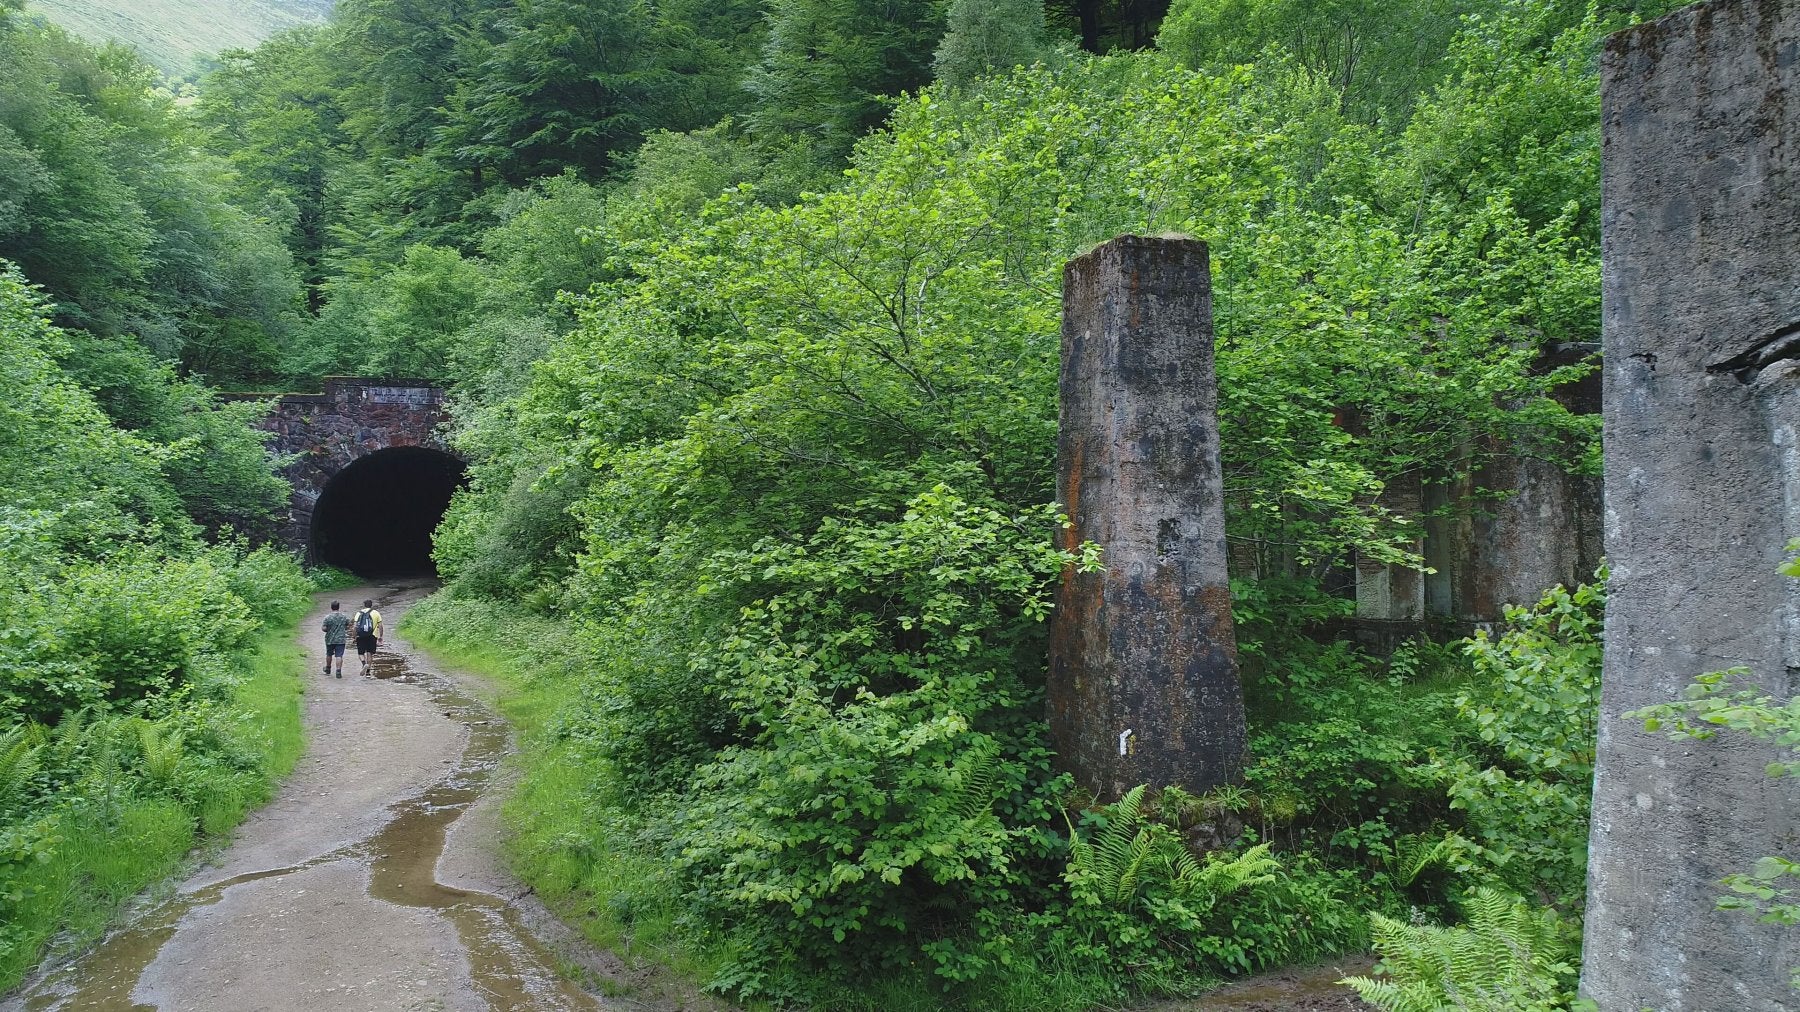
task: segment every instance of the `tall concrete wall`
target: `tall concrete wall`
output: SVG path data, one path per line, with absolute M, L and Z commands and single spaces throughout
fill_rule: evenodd
M 1800 959 L 1794 932 L 1714 909 L 1719 879 L 1766 854 L 1797 856 L 1795 783 L 1763 774 L 1774 750 L 1728 735 L 1709 742 L 1678 742 L 1647 734 L 1624 712 L 1675 698 L 1696 674 L 1744 664 L 1766 691 L 1787 696 L 1800 669 L 1793 582 L 1777 574 L 1783 543 L 1800 532 L 1800 463 L 1796 450 L 1800 341 L 1800 0 L 1730 0 L 1700 5 L 1612 37 L 1604 52 L 1604 289 L 1606 546 L 1612 569 L 1591 844 L 1582 990 L 1606 1012 L 1773 1012 L 1800 1006 L 1786 979 Z
M 1104 549 L 1105 572 L 1066 574 L 1053 620 L 1049 701 L 1052 741 L 1079 784 L 1102 800 L 1113 800 L 1137 784 L 1176 785 L 1198 792 L 1241 776 L 1246 734 L 1228 585 L 1207 247 L 1199 241 L 1126 236 L 1069 263 L 1066 270 L 1060 403 L 1058 492 L 1073 522 L 1065 544 L 1093 541 Z

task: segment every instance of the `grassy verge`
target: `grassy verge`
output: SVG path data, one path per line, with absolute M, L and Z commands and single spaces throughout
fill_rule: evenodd
M 8 922 L 0 926 L 0 994 L 16 985 L 52 947 L 65 952 L 88 946 L 117 922 L 131 898 L 180 871 L 192 849 L 232 830 L 250 809 L 269 799 L 279 779 L 292 769 L 304 746 L 300 707 L 304 655 L 294 641 L 299 612 L 261 632 L 234 658 L 240 678 L 227 705 L 195 711 L 186 747 L 177 742 L 166 778 L 149 788 L 127 777 L 116 760 L 108 772 L 89 777 L 69 802 L 23 826 L 0 827 L 0 885 L 15 899 Z M 130 750 L 135 725 L 108 735 L 91 723 L 76 748 Z
M 506 854 L 510 867 L 561 918 L 593 944 L 638 964 L 660 967 L 685 981 L 711 981 L 729 961 L 722 943 L 709 945 L 678 925 L 679 910 L 664 867 L 635 845 L 609 794 L 613 780 L 567 720 L 581 694 L 585 657 L 579 637 L 567 625 L 487 601 L 460 599 L 441 592 L 411 609 L 399 630 L 444 663 L 488 678 L 499 687 L 498 708 L 514 728 L 518 743 L 516 789 L 503 808 L 507 827 Z

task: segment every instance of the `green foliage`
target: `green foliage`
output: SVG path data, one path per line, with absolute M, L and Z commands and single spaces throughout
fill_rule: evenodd
M 1003 905 L 1023 883 L 1016 866 L 1055 851 L 1044 831 L 1060 781 L 1051 777 L 1041 724 L 1027 716 L 1041 692 L 1025 676 L 1039 665 L 1052 580 L 1066 565 L 1094 566 L 1093 559 L 1053 549 L 1045 541 L 1055 515 L 1045 509 L 1017 519 L 965 501 L 943 486 L 914 498 L 900 517 L 829 521 L 803 545 L 768 541 L 742 554 L 723 556 L 711 569 L 719 593 L 751 590 L 737 620 L 700 645 L 692 662 L 709 691 L 721 695 L 744 738 L 697 772 L 662 825 L 680 874 L 703 904 L 762 938 L 733 971 L 738 988 L 755 989 L 758 970 L 786 959 L 822 966 L 862 950 L 874 966 L 898 957 L 897 946 L 923 951 L 950 980 L 974 976 L 984 960 L 954 942 L 973 917 Z M 842 948 L 851 935 L 867 948 Z
M 286 495 L 248 421 L 257 406 L 220 406 L 206 387 L 177 377 L 136 344 L 53 328 L 43 298 L 6 264 L 0 276 L 0 869 L 0 989 L 12 986 L 40 956 L 48 939 L 62 931 L 82 940 L 97 934 L 132 893 L 172 870 L 199 832 L 223 833 L 266 791 L 298 753 L 299 721 L 288 654 L 270 663 L 271 646 L 256 633 L 292 622 L 308 588 L 294 559 L 230 536 L 202 542 L 200 525 L 257 524 Z
M 246 424 L 261 411 L 255 403 L 223 404 L 204 385 L 180 379 L 140 347 L 62 331 L 48 325 L 49 306 L 10 269 L 0 263 L 0 350 L 7 362 L 0 384 L 12 397 L 0 411 L 0 490 L 11 507 L 80 514 L 83 523 L 99 525 L 104 514 L 107 528 L 121 534 L 137 523 L 178 536 L 194 521 L 213 531 L 231 523 L 251 533 L 262 533 L 287 502 L 288 487 L 272 473 L 262 434 Z
M 220 67 L 208 76 L 197 106 L 198 120 L 206 128 L 212 148 L 222 152 L 235 174 L 234 194 L 243 205 L 281 229 L 307 291 L 309 308 L 317 309 L 332 240 L 334 181 L 342 165 L 344 111 L 336 93 L 343 78 L 328 60 L 331 34 L 320 30 L 298 30 L 275 37 L 252 52 L 233 51 L 222 54 Z
M 447 662 L 487 675 L 500 686 L 499 705 L 518 735 L 520 784 L 506 804 L 505 815 L 512 838 L 507 854 L 514 871 L 566 920 L 602 949 L 651 958 L 691 979 L 706 980 L 716 977 L 727 961 L 715 936 L 681 930 L 682 905 L 676 882 L 655 841 L 645 839 L 624 815 L 618 778 L 592 740 L 591 721 L 584 718 L 582 673 L 601 663 L 590 641 L 569 622 L 529 613 L 517 605 L 443 591 L 408 610 L 401 632 Z
M 377 283 L 374 300 L 351 347 L 358 371 L 371 375 L 443 379 L 452 374 L 465 341 L 458 339 L 480 316 L 483 296 L 491 296 L 491 282 L 478 262 L 469 261 L 453 250 L 414 245 L 407 250 L 401 263 Z
M 1510 760 L 1549 772 L 1568 764 L 1574 777 L 1585 780 L 1591 775 L 1596 727 L 1607 570 L 1603 566 L 1592 582 L 1570 591 L 1560 586 L 1548 590 L 1533 609 L 1509 607 L 1506 612 L 1507 630 L 1497 639 L 1480 630 L 1466 647 L 1485 692 L 1462 695 L 1456 700 L 1460 712 L 1478 726 L 1481 739 L 1499 746 Z
M 1456 698 L 1456 707 L 1484 743 L 1499 750 L 1493 761 L 1444 759 L 1432 764 L 1423 772 L 1447 786 L 1454 808 L 1464 812 L 1469 845 L 1464 858 L 1516 894 L 1536 893 L 1543 902 L 1578 909 L 1585 891 L 1586 847 L 1600 685 L 1601 633 L 1604 614 L 1606 569 L 1601 568 L 1593 583 L 1575 589 L 1551 588 L 1533 609 L 1508 608 L 1506 631 L 1496 638 L 1480 632 L 1467 646 L 1477 675 L 1469 690 Z
M 161 472 L 167 450 L 113 427 L 89 394 L 57 366 L 54 356 L 68 348 L 65 336 L 47 322 L 48 306 L 10 268 L 0 270 L 0 387 L 8 395 L 0 401 L 0 497 L 8 521 L 0 537 L 46 537 L 65 547 L 91 550 L 90 537 L 121 536 L 151 527 L 180 528 L 185 522 L 177 497 Z
M 1367 1002 L 1386 1012 L 1558 1012 L 1570 1008 L 1577 974 L 1576 953 L 1569 930 L 1552 911 L 1534 909 L 1518 897 L 1486 887 L 1472 892 L 1466 904 L 1467 925 L 1450 928 L 1405 923 L 1374 915 L 1374 946 L 1383 958 L 1378 967 L 1384 978 L 1351 977 L 1345 981 Z
M 129 715 L 104 707 L 67 713 L 53 726 L 8 721 L 0 736 L 0 987 L 11 987 L 34 965 L 53 936 L 84 943 L 104 932 L 132 895 L 172 872 L 193 846 L 197 833 L 222 834 L 231 830 L 249 807 L 267 798 L 302 750 L 297 678 L 303 658 L 291 645 L 289 624 L 301 605 L 294 566 L 288 562 L 287 594 L 270 620 L 279 626 L 225 656 L 212 685 L 144 700 Z
M 254 378 L 267 370 L 266 348 L 291 333 L 298 291 L 288 253 L 264 221 L 228 199 L 224 167 L 195 150 L 188 124 L 167 93 L 153 90 L 154 74 L 127 49 L 95 49 L 34 20 L 0 21 L 0 150 L 8 196 L 0 200 L 0 258 L 13 261 L 56 299 L 60 321 L 117 341 L 136 338 L 160 357 L 181 358 L 234 378 Z M 233 357 L 243 351 L 261 352 L 246 362 Z
M 749 118 L 758 131 L 809 136 L 829 151 L 844 152 L 861 133 L 877 125 L 887 112 L 887 99 L 922 86 L 931 80 L 932 47 L 944 32 L 943 6 L 933 0 L 769 0 L 768 34 L 761 60 L 746 82 L 755 101 Z
M 946 18 L 947 29 L 933 59 L 938 81 L 954 86 L 966 86 L 978 78 L 996 73 L 1006 73 L 1018 66 L 1029 66 L 1049 53 L 1044 7 L 1040 0 L 951 0 Z
M 305 575 L 312 589 L 316 592 L 326 592 L 350 588 L 363 583 L 362 578 L 346 570 L 331 566 L 322 566 L 307 569 Z
M 1734 689 L 1735 685 L 1753 677 L 1749 668 L 1740 667 L 1699 675 L 1684 691 L 1683 701 L 1650 706 L 1625 715 L 1643 721 L 1646 732 L 1663 732 L 1673 738 L 1704 740 L 1712 738 L 1721 730 L 1736 731 L 1792 751 L 1800 751 L 1800 698 L 1783 701 L 1754 689 Z M 1800 762 L 1773 762 L 1766 769 L 1770 776 L 1800 776 Z
M 158 361 L 141 346 L 70 332 L 60 360 L 70 376 L 87 389 L 115 424 L 164 448 L 163 472 L 188 516 L 212 534 L 229 527 L 249 536 L 267 537 L 287 507 L 291 489 L 273 473 L 274 462 L 264 443 L 268 435 L 256 425 L 266 414 L 267 403 L 251 400 L 225 401 L 196 377 L 179 377 L 171 363 Z
M 1372 122 L 1404 118 L 1413 100 L 1441 77 L 1439 64 L 1465 16 L 1493 7 L 1483 0 L 1445 0 L 1400 4 L 1369 0 L 1331 0 L 1323 3 L 1300 0 L 1175 0 L 1157 38 L 1158 47 L 1190 66 L 1202 67 L 1249 63 L 1277 51 L 1291 57 L 1302 70 L 1334 91 L 1341 111 Z
M 459 160 L 493 171 L 514 184 L 574 167 L 591 171 L 605 168 L 610 154 L 636 140 L 645 126 L 640 113 L 655 84 L 654 54 L 647 45 L 653 27 L 648 3 L 593 4 L 561 0 L 533 0 L 505 6 L 493 28 L 496 39 L 454 98 L 451 129 L 462 143 L 454 154 Z

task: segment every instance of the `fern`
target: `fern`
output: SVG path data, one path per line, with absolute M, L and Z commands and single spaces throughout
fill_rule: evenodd
M 81 773 L 76 783 L 80 794 L 97 804 L 110 817 L 116 816 L 121 795 L 125 788 L 120 743 L 122 721 L 87 721 L 83 715 L 76 714 L 65 718 L 58 727 L 54 747 L 61 750 L 66 762 L 79 758 Z M 68 728 L 72 722 L 76 725 L 72 733 Z
M 1208 907 L 1219 899 L 1249 887 L 1274 881 L 1274 871 L 1281 867 L 1278 861 L 1270 855 L 1268 842 L 1251 847 L 1241 854 L 1226 859 L 1210 854 L 1204 865 L 1184 849 L 1177 861 L 1174 883 L 1178 894 L 1187 899 L 1204 898 Z
M 1454 856 L 1463 840 L 1453 832 L 1434 837 L 1423 834 L 1404 835 L 1396 839 L 1386 862 L 1389 874 L 1395 884 L 1403 888 L 1410 885 L 1428 868 L 1445 864 Z
M 1371 915 L 1374 945 L 1383 958 L 1380 967 L 1387 979 L 1352 977 L 1343 981 L 1369 1003 L 1386 1012 L 1553 1012 L 1569 1008 L 1575 969 L 1555 912 L 1531 908 L 1520 898 L 1486 887 L 1477 890 L 1467 903 L 1468 922 L 1464 927 L 1413 926 L 1377 914 Z
M 74 767 L 83 748 L 88 722 L 89 711 L 84 709 L 67 712 L 56 726 L 48 747 L 50 761 L 53 766 L 67 769 Z
M 1080 882 L 1081 889 L 1115 909 L 1129 909 L 1147 887 L 1164 886 L 1182 900 L 1203 900 L 1198 909 L 1209 909 L 1216 900 L 1248 886 L 1270 882 L 1279 862 L 1269 856 L 1269 844 L 1260 844 L 1231 859 L 1210 855 L 1203 861 L 1195 857 L 1172 828 L 1146 819 L 1143 809 L 1144 784 L 1126 793 L 1108 812 L 1108 822 L 1091 842 L 1073 836 L 1069 864 L 1071 882 Z
M 999 745 L 990 743 L 984 747 L 973 750 L 956 762 L 956 791 L 953 810 L 959 818 L 966 822 L 989 815 L 1000 784 Z
M 0 813 L 18 811 L 24 807 L 27 799 L 27 788 L 42 766 L 39 741 L 33 725 L 11 729 L 0 736 Z
M 1109 810 L 1106 824 L 1091 841 L 1085 841 L 1072 832 L 1069 871 L 1071 880 L 1079 880 L 1095 897 L 1103 897 L 1112 904 L 1122 905 L 1135 890 L 1139 873 L 1151 847 L 1141 814 L 1142 798 L 1147 785 L 1140 785 L 1131 789 Z
M 179 729 L 165 735 L 160 724 L 138 718 L 135 722 L 136 742 L 147 778 L 159 784 L 167 784 L 172 781 L 184 752 L 185 730 Z

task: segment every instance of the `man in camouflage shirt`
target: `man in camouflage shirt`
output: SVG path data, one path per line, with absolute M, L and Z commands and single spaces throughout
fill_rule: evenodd
M 333 658 L 336 657 L 336 677 L 341 679 L 350 625 L 350 618 L 340 610 L 340 602 L 332 600 L 329 612 L 321 625 L 325 636 L 326 654 L 325 673 L 330 674 L 333 669 Z

